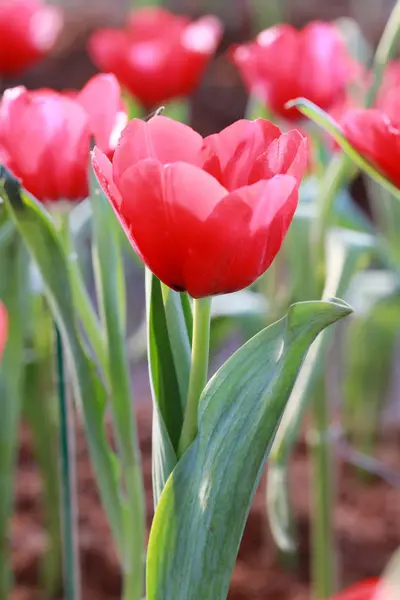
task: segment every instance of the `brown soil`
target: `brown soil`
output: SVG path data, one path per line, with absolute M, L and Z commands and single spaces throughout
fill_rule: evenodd
M 365 577 L 379 575 L 391 554 L 400 544 L 400 492 L 381 481 L 363 482 L 350 467 L 340 464 L 338 477 L 339 497 L 335 511 L 336 534 L 339 547 L 343 585 Z M 292 463 L 291 481 L 300 537 L 300 556 L 298 570 L 287 573 L 279 563 L 267 526 L 264 505 L 264 484 L 257 492 L 245 532 L 232 582 L 229 600 L 310 600 L 309 583 L 309 555 L 308 532 L 309 519 L 308 482 L 308 464 L 305 449 L 300 446 Z M 29 434 L 24 428 L 21 433 L 21 444 L 16 484 L 16 511 L 12 522 L 11 545 L 16 584 L 10 600 L 44 600 L 37 589 L 39 565 L 46 546 L 46 538 L 41 525 L 41 480 L 32 458 Z M 78 461 L 81 557 L 83 580 L 83 600 L 118 600 L 120 592 L 119 570 L 105 519 L 100 507 L 83 437 L 78 435 Z M 151 487 L 151 415 L 147 406 L 139 406 L 138 418 L 149 514 L 152 506 Z M 379 450 L 380 457 L 392 468 L 400 472 L 400 436 L 396 435 L 382 443 Z

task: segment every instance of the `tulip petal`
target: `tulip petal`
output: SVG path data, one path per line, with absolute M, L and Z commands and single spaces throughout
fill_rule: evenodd
M 231 190 L 248 185 L 249 177 L 255 160 L 266 151 L 269 145 L 281 135 L 280 128 L 268 121 L 261 118 L 254 121 L 241 120 L 226 128 L 219 133 L 208 136 L 204 141 L 203 153 L 204 159 L 204 168 L 222 183 L 227 189 Z
M 164 167 L 152 158 L 138 163 L 125 172 L 118 186 L 122 197 L 120 212 L 130 236 L 147 266 L 166 284 L 176 290 L 187 290 L 184 275 L 187 265 L 190 267 L 197 239 L 211 213 L 227 192 L 215 179 L 197 167 L 184 163 L 169 164 Z M 207 254 L 207 243 L 200 251 Z
M 308 162 L 308 141 L 298 130 L 291 130 L 272 141 L 265 153 L 260 156 L 255 162 L 250 174 L 249 179 L 250 184 L 254 183 L 262 179 L 268 179 L 278 174 L 285 174 L 292 175 L 300 182 L 305 172 Z
M 76 99 L 86 112 L 88 116 L 90 130 L 95 139 L 96 144 L 100 147 L 103 152 L 110 155 L 115 148 L 119 139 L 120 135 L 128 120 L 127 114 L 123 107 L 121 100 L 121 88 L 115 76 L 110 74 L 100 74 L 95 76 L 88 82 L 77 96 Z
M 116 149 L 113 162 L 115 181 L 118 185 L 126 170 L 136 163 L 145 159 L 152 158 L 163 164 L 181 161 L 200 166 L 202 164 L 201 151 L 203 139 L 200 135 L 188 126 L 163 116 L 157 116 L 152 118 L 147 122 L 137 119 L 133 119 L 124 130 Z
M 8 316 L 7 311 L 3 303 L 0 301 L 0 360 L 1 360 L 6 343 L 8 335 Z
M 342 128 L 345 136 L 353 147 L 398 187 L 400 187 L 400 172 L 399 168 L 400 152 L 400 130 L 394 127 L 388 118 L 383 112 L 373 109 L 354 109 L 347 112 L 341 123 Z
M 192 245 L 191 260 L 187 262 L 184 275 L 186 288 L 193 297 L 233 292 L 246 287 L 252 283 L 268 268 L 278 252 L 296 209 L 298 198 L 298 183 L 294 177 L 282 175 L 267 181 L 261 181 L 253 185 L 242 188 L 226 196 L 216 207 L 202 228 L 197 232 Z

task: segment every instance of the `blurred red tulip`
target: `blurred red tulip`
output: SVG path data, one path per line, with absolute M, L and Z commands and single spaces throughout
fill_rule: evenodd
M 1 360 L 6 343 L 8 334 L 8 318 L 7 311 L 3 303 L 0 301 L 0 360 Z
M 337 595 L 336 595 L 330 600 L 373 600 L 376 591 L 378 586 L 379 579 L 375 578 L 371 578 L 361 582 L 357 583 L 348 588 Z
M 107 29 L 96 31 L 89 40 L 89 52 L 94 62 L 101 70 L 114 73 L 121 83 L 146 107 L 153 107 L 174 98 L 192 93 L 199 82 L 221 38 L 221 24 L 215 16 L 207 16 L 191 23 L 188 18 L 175 15 L 162 8 L 145 8 L 133 12 L 125 30 Z
M 345 136 L 352 146 L 370 163 L 398 187 L 400 187 L 400 130 L 396 127 L 385 113 L 377 109 L 350 109 L 345 113 L 340 122 L 341 127 Z
M 0 0 L 0 76 L 11 76 L 29 67 L 51 50 L 63 25 L 63 18 L 61 10 L 57 7 L 46 4 L 41 0 Z
M 300 115 L 296 109 L 285 109 L 285 104 L 290 100 L 300 97 L 305 97 L 326 110 L 344 97 L 347 83 L 362 71 L 349 56 L 339 32 L 333 24 L 316 21 L 310 23 L 303 29 L 299 31 L 287 24 L 279 25 L 263 31 L 257 36 L 256 41 L 235 47 L 232 51 L 232 60 L 238 68 L 249 92 L 259 96 L 273 112 L 288 119 L 297 119 Z
M 121 132 L 127 121 L 126 113 L 121 104 L 120 86 L 114 76 L 101 74 L 92 78 L 83 89 L 72 98 L 64 94 L 49 90 L 27 91 L 23 86 L 6 90 L 0 105 L 0 143 L 4 150 L 0 152 L 0 162 L 4 159 L 5 163 L 22 182 L 23 186 L 41 201 L 75 200 L 84 198 L 88 192 L 87 173 L 91 136 L 93 136 L 97 145 L 110 157 L 113 153 Z
M 238 121 L 218 134 L 203 138 L 189 127 L 164 117 L 157 116 L 147 121 L 132 120 L 124 130 L 111 163 L 99 149 L 95 148 L 92 160 L 97 177 L 109 199 L 132 245 L 147 266 L 168 286 L 179 291 L 187 290 L 194 298 L 235 291 L 250 285 L 269 267 L 280 247 L 290 224 L 298 202 L 298 187 L 307 165 L 307 141 L 295 130 L 282 134 L 279 128 L 266 120 Z
M 388 116 L 390 120 L 396 127 L 400 127 L 400 61 L 397 60 L 392 62 L 386 67 L 376 100 L 375 107 L 383 111 Z

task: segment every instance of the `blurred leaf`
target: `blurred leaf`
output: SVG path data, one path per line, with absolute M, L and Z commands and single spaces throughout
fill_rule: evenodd
M 1 410 L 0 427 L 0 579 L 0 597 L 5 598 L 9 597 L 11 583 L 9 541 L 9 530 L 14 494 L 15 461 L 18 441 L 18 430 L 23 398 L 24 362 L 24 345 L 27 323 L 24 317 L 29 296 L 29 281 L 27 275 L 28 259 L 26 251 L 14 230 L 12 237 L 0 250 L 0 298 L 8 310 L 9 328 L 8 339 L 0 366 L 0 406 Z
M 130 600 L 140 600 L 143 593 L 144 569 L 145 525 L 145 504 L 140 453 L 134 411 L 125 335 L 126 317 L 126 295 L 123 262 L 121 252 L 119 231 L 120 227 L 112 208 L 97 182 L 92 169 L 90 169 L 90 193 L 93 216 L 93 261 L 98 300 L 105 333 L 108 361 L 107 377 L 110 387 L 110 404 L 113 421 L 113 429 L 121 463 L 121 488 L 125 490 L 123 502 L 123 529 L 125 541 L 123 562 L 124 584 L 129 591 Z
M 399 234 L 400 228 L 400 205 L 397 198 L 387 190 L 373 181 L 368 180 L 368 191 L 372 200 L 372 209 L 377 222 L 379 231 L 383 234 L 383 238 L 382 242 L 392 258 L 396 266 L 400 269 L 400 238 Z
M 365 37 L 359 23 L 355 19 L 347 17 L 343 17 L 335 20 L 335 24 L 338 28 L 345 42 L 350 54 L 355 60 L 360 62 L 364 65 L 369 66 L 373 57 L 373 51 L 371 46 Z
M 180 100 L 173 100 L 166 104 L 165 109 L 163 114 L 167 117 L 185 124 L 188 124 L 190 120 L 190 105 L 188 101 L 184 99 Z
M 267 506 L 270 526 L 276 544 L 283 553 L 293 553 L 297 544 L 293 538 L 293 529 L 286 470 L 294 445 L 298 438 L 304 416 L 312 399 L 315 390 L 325 372 L 327 356 L 331 339 L 331 331 L 326 331 L 318 339 L 311 348 L 298 377 L 286 408 L 274 442 L 270 457 L 267 487 Z M 325 285 L 324 297 L 344 295 L 354 274 L 360 269 L 367 266 L 375 241 L 370 235 L 346 230 L 332 230 L 327 239 L 327 277 Z
M 86 354 L 77 329 L 68 261 L 61 241 L 48 214 L 40 204 L 20 187 L 20 183 L 3 166 L 0 170 L 0 195 L 4 199 L 7 209 L 31 255 L 38 267 L 44 282 L 46 298 L 55 321 L 61 333 L 71 371 L 72 381 L 76 398 L 82 406 L 86 430 L 87 440 L 102 500 L 119 551 L 123 549 L 123 537 L 119 496 L 118 491 L 118 472 L 116 458 L 107 441 L 104 422 L 106 403 L 106 392 L 94 363 Z
M 202 600 L 206 599 L 224 600 L 227 595 L 231 574 L 247 517 L 275 432 L 302 361 L 309 346 L 322 329 L 351 312 L 350 306 L 335 298 L 331 301 L 303 303 L 292 306 L 286 318 L 263 330 L 232 356 L 208 383 L 200 399 L 198 436 L 179 462 L 167 482 L 156 510 L 149 541 L 147 569 L 147 600 Z
M 343 380 L 344 410 L 344 427 L 358 449 L 371 456 L 380 424 L 380 415 L 388 394 L 394 358 L 394 351 L 400 324 L 400 295 L 396 294 L 388 297 L 379 299 L 366 310 L 360 312 L 351 319 L 344 338 L 342 350 L 344 375 Z M 362 294 L 361 288 L 358 295 Z
M 268 309 L 268 304 L 265 298 L 262 294 L 245 289 L 233 294 L 222 294 L 213 298 L 211 318 L 226 317 L 233 317 L 259 315 L 265 315 Z
M 385 176 L 375 169 L 376 168 L 361 156 L 351 145 L 344 136 L 337 122 L 327 113 L 308 100 L 301 98 L 288 102 L 288 107 L 295 107 L 303 114 L 309 118 L 331 135 L 341 147 L 342 149 L 355 164 L 364 171 L 374 180 L 394 195 L 398 199 L 400 199 L 400 190 L 393 185 Z

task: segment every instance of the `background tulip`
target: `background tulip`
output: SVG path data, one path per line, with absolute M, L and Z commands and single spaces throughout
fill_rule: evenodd
M 269 267 L 280 247 L 297 206 L 299 184 L 307 163 L 307 142 L 297 130 L 282 135 L 279 128 L 265 120 L 239 121 L 217 134 L 204 139 L 189 127 L 163 117 L 154 117 L 148 123 L 134 119 L 124 131 L 111 163 L 99 149 L 94 150 L 93 165 L 99 181 L 110 200 L 133 246 L 146 264 L 162 281 L 175 290 L 186 290 L 195 298 L 238 290 L 249 285 Z
M 43 57 L 52 49 L 63 24 L 62 12 L 57 7 L 45 4 L 40 0 L 1 0 L 0 5 L 0 76 L 11 76 L 29 67 L 39 59 Z
M 221 24 L 215 16 L 206 16 L 192 23 L 188 18 L 174 15 L 163 8 L 146 8 L 132 13 L 125 30 L 106 29 L 95 32 L 89 42 L 89 52 L 94 62 L 101 70 L 114 73 L 121 83 L 146 107 L 151 107 L 176 97 L 184 96 L 193 92 L 216 49 L 221 37 Z
M 83 90 L 73 96 L 48 90 L 28 91 L 22 87 L 6 90 L 0 105 L 0 143 L 3 148 L 2 155 L 5 163 L 22 181 L 24 187 L 39 199 L 46 202 L 63 199 L 74 200 L 84 198 L 88 193 L 87 170 L 91 136 L 95 139 L 96 143 L 106 155 L 111 156 L 127 118 L 126 113 L 122 105 L 119 84 L 113 75 L 97 75 L 90 80 Z
M 300 31 L 287 24 L 279 25 L 265 30 L 259 34 L 254 42 L 238 46 L 232 50 L 232 60 L 238 68 L 248 90 L 262 99 L 273 112 L 286 118 L 299 118 L 299 113 L 294 109 L 286 110 L 285 105 L 289 100 L 299 97 L 305 97 L 326 110 L 344 97 L 346 86 L 351 78 L 358 72 L 358 68 L 348 54 L 344 43 L 336 27 L 329 23 L 316 21 L 310 23 Z
M 371 578 L 362 582 L 354 584 L 331 599 L 334 600 L 373 600 L 375 592 L 376 592 L 379 580 L 375 578 Z
M 383 174 L 398 187 L 400 187 L 400 174 L 399 170 L 400 152 L 400 131 L 385 113 L 377 109 L 354 109 L 346 112 L 341 121 L 341 126 L 344 134 L 353 147 L 371 163 Z

